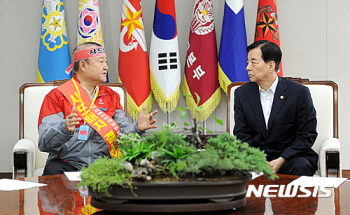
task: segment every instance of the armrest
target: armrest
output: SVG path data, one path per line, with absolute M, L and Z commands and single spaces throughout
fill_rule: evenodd
M 323 142 L 319 155 L 321 177 L 327 177 L 331 175 L 336 175 L 336 177 L 341 177 L 342 175 L 341 169 L 340 150 L 340 143 L 339 139 L 335 138 L 330 138 Z
M 26 139 L 20 139 L 15 145 L 13 149 L 13 168 L 14 166 L 13 173 L 13 178 L 17 178 L 21 176 L 27 177 L 31 177 L 32 175 L 35 164 L 35 147 L 34 143 L 30 140 Z

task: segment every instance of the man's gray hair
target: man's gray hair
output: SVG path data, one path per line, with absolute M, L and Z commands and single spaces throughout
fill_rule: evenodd
M 74 59 L 74 54 L 79 51 L 90 48 L 95 46 L 102 47 L 102 45 L 98 43 L 94 42 L 87 42 L 85 43 L 80 45 L 76 47 L 73 51 L 73 57 Z M 75 62 L 74 65 L 74 71 L 78 71 L 79 69 L 79 65 L 80 61 L 87 61 L 85 62 L 89 63 L 89 59 L 87 58 L 85 59 L 83 59 Z

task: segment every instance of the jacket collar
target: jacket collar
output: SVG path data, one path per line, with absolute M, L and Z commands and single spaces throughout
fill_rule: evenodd
M 266 130 L 266 126 L 265 122 L 262 108 L 260 100 L 259 86 L 255 83 L 254 82 L 251 86 L 250 91 L 248 95 L 249 96 L 248 98 L 250 105 L 251 108 L 254 114 L 258 127 L 263 135 L 266 136 L 267 132 Z
M 287 98 L 288 98 L 287 85 L 284 79 L 278 76 L 278 82 L 274 96 L 274 99 L 268 124 L 268 128 L 266 130 L 265 118 L 264 120 L 263 112 L 260 100 L 259 87 L 258 85 L 254 83 L 250 89 L 249 97 L 248 99 L 250 103 L 251 108 L 255 116 L 258 126 L 265 137 L 273 124 L 278 114 Z
M 287 99 L 288 99 L 288 95 L 289 95 L 287 90 L 288 88 L 285 79 L 278 77 L 279 79 L 278 85 L 277 86 L 276 91 L 274 95 L 274 99 L 270 115 L 268 125 L 268 131 L 269 131 L 282 107 Z
M 85 86 L 82 85 L 77 77 L 75 73 L 74 73 L 72 77 L 77 83 L 81 84 L 81 86 L 83 86 L 83 87 L 86 91 L 92 100 L 94 94 L 96 93 L 97 88 L 96 87 L 95 85 L 94 93 L 92 96 L 90 94 L 86 88 L 85 87 Z M 99 89 L 98 96 L 100 96 L 100 95 L 105 93 L 103 90 L 102 91 L 100 85 L 98 85 Z

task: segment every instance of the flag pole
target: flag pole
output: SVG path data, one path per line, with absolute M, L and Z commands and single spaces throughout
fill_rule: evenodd
M 170 125 L 170 114 L 171 113 L 167 112 L 167 124 Z
M 207 120 L 203 121 L 204 135 L 208 134 L 207 133 L 206 128 L 206 121 Z
M 165 108 L 167 119 L 167 124 L 170 125 L 170 115 L 169 111 L 168 107 L 169 109 L 169 104 L 166 104 L 166 110 Z

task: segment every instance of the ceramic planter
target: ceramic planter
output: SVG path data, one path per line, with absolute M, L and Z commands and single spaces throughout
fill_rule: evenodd
M 112 186 L 110 194 L 111 193 L 112 197 L 103 197 L 99 199 L 96 198 L 96 193 L 89 189 L 89 193 L 92 197 L 91 205 L 98 208 L 115 211 L 136 212 L 191 212 L 224 210 L 229 209 L 242 207 L 246 204 L 246 200 L 245 196 L 246 192 L 246 185 L 249 180 L 251 180 L 251 176 L 249 173 L 245 173 L 244 177 L 240 179 L 228 181 L 204 181 L 182 182 L 136 182 L 132 185 L 138 188 L 133 191 L 138 196 L 134 196 L 129 188 L 123 188 L 118 185 Z

